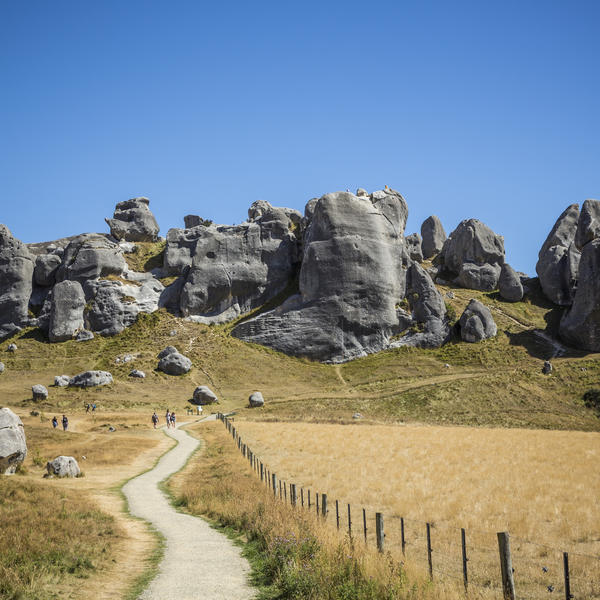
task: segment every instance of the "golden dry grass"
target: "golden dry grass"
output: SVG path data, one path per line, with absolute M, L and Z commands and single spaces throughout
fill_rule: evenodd
M 425 522 L 432 522 L 436 569 L 460 577 L 460 527 L 466 528 L 471 561 L 472 579 L 482 584 L 497 582 L 497 531 L 511 532 L 517 582 L 531 595 L 540 595 L 544 581 L 558 590 L 561 585 L 561 551 L 570 551 L 574 581 L 579 593 L 600 594 L 599 561 L 576 555 L 600 556 L 600 479 L 597 475 L 600 456 L 600 435 L 596 433 L 419 426 L 348 426 L 324 424 L 241 422 L 235 423 L 243 440 L 279 478 L 311 490 L 315 493 L 328 493 L 331 522 L 335 520 L 335 499 L 340 500 L 342 528 L 346 528 L 347 503 L 351 504 L 355 526 L 362 527 L 360 509 L 365 508 L 369 517 L 370 543 L 374 543 L 374 512 L 383 512 L 386 524 L 386 545 L 398 555 L 400 548 L 400 517 L 404 517 L 408 544 L 408 555 L 426 564 Z

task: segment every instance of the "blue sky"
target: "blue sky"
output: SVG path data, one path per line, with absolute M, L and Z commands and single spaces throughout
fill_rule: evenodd
M 194 2 L 190 1 L 12 2 L 0 0 L 0 220 L 25 242 L 41 241 L 88 231 L 108 231 L 104 222 L 118 201 L 140 195 L 148 196 L 164 236 L 169 228 L 183 226 L 183 216 L 191 212 L 224 224 L 244 221 L 248 207 L 256 198 L 302 210 L 307 200 L 331 191 L 363 187 L 371 191 L 388 185 L 402 192 L 410 207 L 407 233 L 416 232 L 427 215 L 438 214 L 448 233 L 464 218 L 477 217 L 504 236 L 508 259 L 515 268 L 533 274 L 538 251 L 554 221 L 567 205 L 600 195 L 600 52 L 597 39 L 599 2 L 430 2 Z

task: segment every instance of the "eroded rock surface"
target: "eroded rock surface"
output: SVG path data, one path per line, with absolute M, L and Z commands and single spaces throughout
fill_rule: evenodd
M 438 254 L 442 249 L 447 237 L 446 233 L 439 218 L 433 214 L 425 220 L 421 226 L 422 249 L 423 259 L 429 259 Z
M 499 292 L 503 299 L 513 302 L 522 301 L 524 292 L 520 277 L 508 263 L 504 263 L 502 266 L 498 283 Z
M 87 371 L 79 374 L 71 378 L 69 382 L 69 386 L 76 387 L 91 387 L 103 385 L 112 384 L 113 380 L 111 373 L 104 371 L 97 370 L 95 371 Z
M 79 477 L 81 473 L 77 460 L 73 457 L 69 456 L 59 456 L 48 462 L 46 466 L 48 476 L 53 476 L 61 478 L 66 477 Z
M 0 409 L 0 474 L 14 474 L 17 468 L 25 459 L 27 452 L 26 438 L 22 421 L 11 409 L 5 407 Z
M 216 395 L 209 387 L 203 385 L 199 386 L 194 390 L 192 403 L 198 405 L 205 405 L 212 404 L 218 402 L 218 399 Z
M 105 220 L 110 228 L 111 234 L 115 239 L 133 242 L 156 242 L 158 235 L 159 227 L 153 214 L 149 208 L 149 200 L 144 197 L 137 197 L 117 204 L 115 210 L 113 218 Z
M 482 341 L 495 336 L 497 332 L 497 327 L 489 309 L 483 304 L 476 299 L 472 299 L 461 316 L 459 321 L 461 337 L 463 341 L 474 343 Z
M 48 330 L 48 337 L 51 342 L 62 342 L 72 339 L 76 333 L 84 328 L 84 319 L 85 297 L 81 284 L 76 281 L 65 280 L 55 285 L 51 293 L 49 325 Z

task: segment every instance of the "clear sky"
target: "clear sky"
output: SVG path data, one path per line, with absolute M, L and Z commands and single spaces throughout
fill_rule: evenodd
M 389 185 L 403 194 L 410 206 L 407 233 L 416 232 L 427 215 L 438 214 L 448 233 L 464 218 L 477 217 L 504 237 L 508 260 L 516 268 L 533 274 L 538 251 L 554 221 L 567 205 L 600 195 L 600 3 L 596 1 L 342 1 L 253 2 L 153 1 L 0 1 L 0 218 L 23 242 L 41 241 L 88 231 L 109 231 L 104 222 L 118 201 L 141 195 L 149 197 L 163 236 L 170 227 L 182 227 L 184 214 L 194 213 L 221 223 L 242 223 L 249 205 L 257 198 L 301 210 L 308 199 L 332 191 L 362 187 L 370 191 Z

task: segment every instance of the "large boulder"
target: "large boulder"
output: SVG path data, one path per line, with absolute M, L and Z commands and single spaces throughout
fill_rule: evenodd
M 177 353 L 179 351 L 173 346 L 166 346 L 157 356 L 158 359 L 161 359 L 173 353 Z
M 454 282 L 464 288 L 491 291 L 497 287 L 501 267 L 504 262 L 504 247 L 503 238 L 495 233 L 478 219 L 469 219 L 461 222 L 446 241 L 439 256 L 444 272 L 449 277 L 454 277 Z
M 475 299 L 472 299 L 465 309 L 459 320 L 461 339 L 466 342 L 475 343 L 495 336 L 497 332 L 497 327 L 489 309 L 479 301 Z
M 55 284 L 55 274 L 62 261 L 61 257 L 57 254 L 52 253 L 50 254 L 44 254 L 37 256 L 35 261 L 34 276 L 34 280 L 37 285 L 44 287 L 49 287 Z
M 411 260 L 419 263 L 423 261 L 422 244 L 421 236 L 417 232 L 405 237 L 406 251 Z
M 256 408 L 264 406 L 265 402 L 264 398 L 261 392 L 253 392 L 249 397 L 249 406 L 252 408 Z
M 57 387 L 66 387 L 68 386 L 71 379 L 72 378 L 68 375 L 59 375 L 54 377 L 54 386 Z
M 8 408 L 0 408 L 0 474 L 14 474 L 17 468 L 25 459 L 27 452 L 26 438 L 22 421 L 13 411 Z
M 193 396 L 192 403 L 198 405 L 205 405 L 212 404 L 218 402 L 218 398 L 211 389 L 206 386 L 198 386 L 194 391 Z
M 193 362 L 187 357 L 177 352 L 173 352 L 160 359 L 158 366 L 158 370 L 171 375 L 182 375 L 190 371 Z
M 578 277 L 580 254 L 575 244 L 575 237 L 578 229 L 579 213 L 579 208 L 577 204 L 572 204 L 558 218 L 539 252 L 536 269 L 542 289 L 546 297 L 553 303 L 564 306 L 570 305 L 573 301 L 574 292 Z M 583 231 L 580 238 L 584 237 Z
M 106 219 L 107 224 L 109 225 L 112 236 L 118 240 L 137 242 L 156 242 L 158 235 L 159 227 L 155 218 L 149 207 L 149 200 L 144 197 L 137 197 L 117 204 L 112 219 Z
M 511 302 L 521 301 L 524 293 L 523 286 L 520 277 L 508 263 L 503 263 L 498 283 L 499 292 L 502 298 Z
M 48 337 L 51 342 L 61 342 L 69 340 L 80 330 L 84 328 L 84 310 L 86 303 L 84 293 L 81 284 L 76 281 L 66 280 L 56 284 L 52 290 L 50 300 L 50 313 L 48 331 Z
M 433 214 L 425 220 L 421 226 L 422 249 L 423 259 L 429 259 L 440 253 L 447 238 L 446 233 L 439 218 Z
M 250 207 L 248 221 L 236 226 L 206 226 L 202 224 L 191 229 L 168 231 L 164 262 L 165 272 L 178 275 L 183 274 L 185 279 L 179 293 L 179 312 L 193 321 L 208 323 L 226 321 L 260 306 L 283 290 L 294 277 L 299 259 L 301 214 L 296 211 L 271 206 L 267 201 L 257 201 Z
M 32 396 L 34 401 L 45 401 L 48 397 L 48 391 L 45 386 L 39 384 L 35 384 L 37 385 L 32 386 Z
M 48 476 L 53 476 L 61 478 L 66 477 L 79 477 L 81 473 L 79 466 L 75 458 L 70 456 L 59 456 L 47 463 L 46 467 Z
M 376 192 L 367 197 L 359 197 L 345 191 L 324 195 L 316 204 L 312 219 L 304 237 L 304 252 L 299 281 L 300 293 L 289 298 L 280 307 L 237 325 L 232 334 L 242 339 L 272 347 L 285 353 L 323 361 L 340 362 L 387 348 L 390 339 L 398 330 L 399 322 L 396 306 L 405 295 L 407 257 L 403 236 L 408 211 L 406 203 L 398 192 L 388 190 Z
M 600 200 L 588 199 L 583 203 L 579 217 L 575 237 L 575 244 L 578 250 L 582 251 L 585 245 L 589 242 L 600 237 Z
M 34 261 L 33 256 L 25 245 L 14 237 L 6 226 L 0 224 L 0 339 L 10 336 L 19 331 L 29 323 L 28 309 L 33 286 Z
M 71 378 L 69 382 L 69 386 L 74 387 L 91 387 L 112 384 L 113 380 L 111 373 L 104 371 L 97 370 L 93 371 L 87 371 L 79 374 Z
M 600 237 L 584 245 L 579 266 L 579 275 L 577 287 L 572 305 L 562 318 L 559 327 L 559 333 L 563 340 L 575 347 L 596 352 L 600 351 Z
M 5 368 L 5 367 L 4 363 L 0 362 L 0 374 L 4 372 Z
M 126 270 L 127 265 L 120 247 L 105 236 L 100 234 L 83 234 L 74 238 L 65 249 L 61 265 L 56 272 L 56 281 L 70 280 L 79 281 L 82 285 L 87 281 L 111 275 L 119 276 Z

